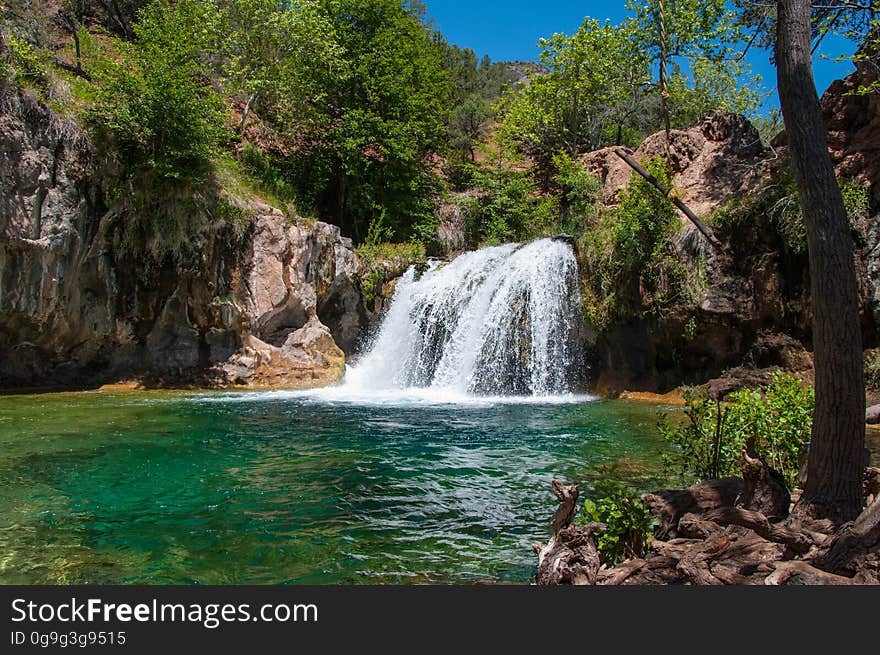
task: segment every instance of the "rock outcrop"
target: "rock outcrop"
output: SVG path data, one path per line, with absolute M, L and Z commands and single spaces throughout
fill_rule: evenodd
M 349 240 L 342 237 L 337 226 L 291 218 L 265 204 L 241 201 L 237 218 L 205 220 L 189 215 L 187 242 L 169 254 L 151 256 L 125 246 L 126 235 L 141 217 L 117 201 L 112 208 L 106 198 L 112 173 L 94 152 L 85 133 L 73 122 L 63 120 L 33 96 L 4 91 L 0 123 L 0 387 L 94 385 L 132 377 L 159 384 L 199 384 L 302 387 L 329 384 L 342 376 L 346 352 L 352 352 L 375 313 L 360 294 L 360 261 Z
M 811 331 L 810 288 L 806 247 L 794 249 L 781 231 L 777 211 L 781 203 L 793 203 L 796 218 L 797 196 L 793 186 L 780 191 L 788 160 L 784 134 L 774 140 L 772 149 L 763 147 L 754 128 L 742 117 L 713 111 L 695 128 L 672 131 L 672 182 L 676 194 L 700 216 L 711 221 L 712 212 L 723 205 L 738 204 L 740 215 L 734 225 L 715 225 L 725 247 L 712 250 L 682 215 L 682 228 L 674 240 L 675 256 L 688 276 L 688 292 L 662 311 L 637 312 L 600 333 L 594 347 L 595 388 L 610 395 L 624 390 L 664 392 L 681 384 L 699 384 L 715 378 L 715 388 L 732 390 L 768 377 L 770 369 L 782 368 L 810 378 L 812 365 L 810 350 Z M 852 215 L 863 311 L 863 331 L 866 348 L 878 343 L 880 320 L 880 219 L 877 215 L 880 174 L 880 104 L 877 97 L 852 94 L 853 90 L 872 81 L 862 70 L 834 84 L 824 96 L 821 104 L 829 131 L 829 143 L 840 178 L 868 186 L 870 202 Z M 588 154 L 583 161 L 602 182 L 603 201 L 612 205 L 634 173 L 610 148 Z M 665 155 L 663 132 L 648 138 L 633 154 L 638 159 Z
M 715 111 L 708 113 L 698 125 L 687 130 L 672 130 L 670 145 L 670 171 L 674 188 L 679 197 L 698 215 L 704 216 L 739 192 L 753 179 L 765 154 L 758 131 L 741 115 Z M 593 152 L 584 157 L 584 167 L 601 181 L 603 201 L 607 204 L 614 204 L 620 191 L 625 188 L 633 174 L 632 170 L 610 147 Z M 666 158 L 665 132 L 650 135 L 636 150 L 625 149 L 638 161 L 657 157 Z

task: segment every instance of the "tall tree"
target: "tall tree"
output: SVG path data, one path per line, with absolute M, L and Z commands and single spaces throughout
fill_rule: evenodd
M 853 519 L 860 513 L 865 431 L 865 403 L 858 293 L 852 241 L 843 200 L 828 150 L 812 69 L 811 52 L 811 4 L 809 0 L 778 0 L 776 23 L 776 56 L 779 94 L 794 166 L 808 240 L 812 297 L 816 403 L 804 492 L 796 510 L 801 514 L 843 521 Z
M 681 59 L 686 60 L 692 65 L 697 62 L 718 62 L 731 54 L 733 46 L 740 41 L 741 30 L 725 0 L 628 0 L 627 9 L 635 13 L 640 41 L 658 67 L 658 84 L 661 101 L 661 116 L 666 133 L 668 148 L 671 129 L 672 93 L 670 86 L 673 81 L 673 72 Z
M 600 146 L 605 132 L 610 129 L 615 131 L 637 113 L 636 108 L 642 96 L 642 89 L 650 84 L 649 61 L 637 35 L 637 25 L 630 19 L 616 26 L 587 17 L 578 31 L 571 35 L 559 33 L 540 41 L 542 63 L 548 70 L 547 74 L 536 76 L 528 87 L 507 97 L 503 111 L 502 137 L 536 162 L 546 181 L 555 173 L 553 160 L 560 152 L 572 157 Z

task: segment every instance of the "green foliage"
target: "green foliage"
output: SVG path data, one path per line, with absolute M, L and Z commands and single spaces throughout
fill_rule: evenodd
M 880 389 L 880 350 L 876 350 L 868 353 L 865 357 L 865 375 L 866 387 L 872 390 L 876 390 Z
M 648 58 L 637 37 L 635 24 L 630 20 L 616 26 L 587 18 L 577 32 L 570 36 L 560 33 L 540 41 L 542 64 L 549 70 L 547 74 L 534 77 L 530 85 L 520 93 L 510 94 L 502 104 L 503 120 L 500 132 L 501 138 L 519 151 L 533 158 L 548 179 L 556 172 L 552 167 L 553 158 L 561 152 L 573 156 L 601 145 L 602 135 L 610 128 L 626 124 L 639 114 L 639 100 L 650 79 Z
M 420 242 L 393 243 L 381 242 L 363 243 L 357 250 L 358 254 L 366 265 L 366 273 L 362 276 L 360 281 L 362 293 L 368 302 L 372 302 L 381 292 L 383 283 L 400 276 L 412 265 L 424 263 L 426 259 L 425 247 Z M 371 230 L 372 238 L 377 239 L 382 238 L 383 232 L 380 224 Z
M 728 53 L 729 43 L 739 41 L 740 29 L 736 24 L 725 0 L 679 0 L 665 3 L 664 23 L 661 28 L 660 15 L 660 3 L 656 0 L 628 0 L 627 9 L 635 14 L 640 37 L 657 60 L 665 31 L 665 47 L 669 57 L 707 57 L 716 58 Z
M 254 200 L 266 203 L 282 211 L 292 220 L 300 215 L 292 192 L 284 179 L 279 177 L 276 169 L 272 168 L 268 158 L 262 151 L 248 144 L 242 150 L 238 159 L 228 154 L 224 153 L 211 160 L 212 176 L 204 181 L 206 185 L 214 184 L 226 194 L 233 198 L 246 202 Z
M 686 392 L 685 422 L 664 413 L 659 414 L 659 429 L 664 438 L 676 447 L 676 452 L 665 457 L 668 468 L 686 483 L 738 474 L 736 463 L 748 442 L 752 440 L 756 450 L 768 464 L 782 473 L 790 489 L 798 484 L 798 459 L 804 453 L 810 438 L 814 401 L 813 390 L 791 375 L 777 371 L 768 385 L 758 390 L 745 389 L 732 394 L 729 403 L 720 403 L 709 398 L 703 389 Z
M 601 330 L 623 316 L 647 310 L 659 312 L 688 292 L 689 273 L 671 249 L 671 238 L 679 224 L 674 208 L 670 202 L 642 177 L 633 174 L 616 207 L 597 212 L 579 240 L 579 249 L 582 277 L 585 281 L 582 291 L 586 318 L 594 327 Z M 668 184 L 669 177 L 661 160 L 656 158 L 642 163 L 661 182 Z
M 201 58 L 206 50 L 211 32 L 211 14 L 203 3 L 196 0 L 160 0 L 149 5 L 140 15 L 140 21 L 134 28 L 137 39 L 135 43 L 116 41 L 116 53 L 97 52 L 90 63 L 90 71 L 97 84 L 97 101 L 90 113 L 90 122 L 96 132 L 107 135 L 128 166 L 130 173 L 150 169 L 167 178 L 183 178 L 204 173 L 212 156 L 216 154 L 224 120 L 223 102 L 204 77 Z
M 858 221 L 868 219 L 870 215 L 870 188 L 863 182 L 859 180 L 848 180 L 840 184 L 840 186 L 846 212 L 851 224 L 855 225 Z
M 676 213 L 671 203 L 665 198 L 647 181 L 640 176 L 633 175 L 629 184 L 622 194 L 618 205 L 613 237 L 613 244 L 616 262 L 622 267 L 633 272 L 641 270 L 645 264 L 658 256 L 660 250 L 664 247 L 676 220 Z M 657 157 L 645 163 L 646 169 L 664 185 L 670 185 L 669 176 L 662 161 Z
M 248 119 L 243 110 L 257 110 L 263 119 L 271 119 L 280 126 L 293 120 L 300 129 L 305 125 L 312 126 L 324 124 L 319 108 L 327 101 L 329 92 L 336 79 L 347 76 L 346 64 L 332 24 L 318 3 L 299 0 L 281 3 L 274 0 L 218 0 L 217 5 L 215 47 L 220 57 L 220 83 L 227 94 L 240 99 L 243 109 L 239 128 Z
M 685 128 L 698 123 L 709 111 L 718 110 L 747 115 L 751 116 L 761 106 L 762 94 L 758 91 L 761 80 L 760 76 L 752 76 L 747 66 L 735 60 L 697 56 L 690 63 L 690 76 L 686 76 L 679 70 L 673 73 L 669 82 L 671 111 L 671 122 L 673 126 Z
M 585 520 L 606 524 L 608 528 L 598 533 L 597 546 L 603 563 L 612 565 L 626 559 L 645 556 L 650 546 L 654 527 L 657 522 L 639 496 L 631 489 L 618 483 L 606 482 L 597 484 L 596 489 L 598 500 L 586 499 L 583 506 Z
M 454 186 L 461 186 L 461 173 L 466 164 L 475 161 L 475 148 L 484 136 L 489 122 L 494 116 L 493 106 L 505 90 L 513 88 L 518 75 L 505 64 L 491 62 L 488 56 L 479 61 L 473 50 L 447 44 L 439 35 L 435 35 L 437 46 L 441 53 L 443 67 L 451 81 L 451 107 L 447 127 L 447 141 L 450 163 L 447 174 L 451 174 L 454 179 L 450 180 Z
M 47 88 L 49 80 L 47 67 L 49 60 L 48 53 L 38 49 L 26 41 L 12 34 L 6 34 L 4 39 L 0 43 L 0 76 L 9 80 L 19 88 L 29 87 L 42 91 Z
M 847 35 L 861 46 L 852 57 L 853 64 L 860 69 L 873 70 L 875 74 L 871 77 L 865 76 L 873 81 L 867 83 L 862 82 L 854 93 L 859 95 L 876 94 L 880 91 L 880 76 L 875 75 L 880 68 L 880 18 L 876 13 L 876 9 L 871 9 L 871 19 L 867 26 L 867 32 L 852 28 Z
M 586 170 L 582 163 L 561 152 L 554 158 L 553 165 L 557 172 L 554 178 L 554 184 L 559 189 L 560 197 L 560 214 L 558 222 L 559 230 L 574 236 L 581 235 L 587 228 L 589 218 L 595 215 L 596 209 L 596 198 L 601 186 L 600 181 Z
M 773 108 L 765 115 L 756 115 L 749 117 L 752 123 L 758 131 L 763 145 L 768 146 L 774 138 L 780 134 L 784 128 L 784 124 L 781 112 L 778 108 Z
M 555 197 L 540 194 L 537 184 L 528 172 L 505 169 L 496 170 L 478 169 L 473 176 L 473 184 L 478 194 L 463 201 L 467 204 L 462 208 L 466 217 L 466 234 L 469 244 L 498 245 L 509 242 L 520 241 L 556 232 L 555 214 L 556 202 Z
M 265 196 L 265 200 L 274 206 L 291 213 L 296 201 L 295 189 L 281 172 L 281 167 L 275 160 L 274 156 L 266 153 L 258 147 L 246 142 L 239 153 L 239 157 L 242 167 L 251 179 L 256 181 L 256 192 Z
M 806 233 L 794 171 L 789 162 L 774 168 L 769 181 L 754 192 L 743 198 L 735 199 L 718 208 L 708 221 L 736 241 L 741 230 L 762 215 L 766 215 L 785 249 L 794 255 L 806 255 L 808 247 Z M 846 211 L 852 227 L 870 215 L 870 190 L 864 183 L 858 180 L 839 181 Z
M 140 173 L 126 185 L 117 189 L 116 198 L 109 198 L 114 206 L 114 225 L 113 250 L 117 255 L 130 256 L 151 267 L 158 267 L 168 258 L 180 262 L 197 255 L 204 232 L 212 227 L 231 226 L 237 237 L 242 235 L 250 217 L 223 190 L 216 187 L 210 179 L 192 179 L 165 177 L 153 170 Z

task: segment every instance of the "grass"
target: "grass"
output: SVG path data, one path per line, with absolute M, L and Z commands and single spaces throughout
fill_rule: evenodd
M 296 217 L 298 213 L 292 198 L 280 195 L 273 189 L 249 173 L 239 160 L 228 153 L 224 153 L 213 159 L 214 172 L 218 185 L 232 197 L 247 201 L 255 201 L 264 203 L 280 210 L 290 218 Z

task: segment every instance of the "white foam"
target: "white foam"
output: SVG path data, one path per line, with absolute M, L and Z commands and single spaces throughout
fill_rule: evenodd
M 544 238 L 523 246 L 512 244 L 466 253 L 445 266 L 435 263 L 420 278 L 412 268 L 398 281 L 392 303 L 369 352 L 348 370 L 343 388 L 349 397 L 375 396 L 377 391 L 385 390 L 419 399 L 424 395 L 412 389 L 430 389 L 429 396 L 437 401 L 463 402 L 468 396 L 502 396 L 508 393 L 522 397 L 549 398 L 569 394 L 581 360 L 582 348 L 578 340 L 581 308 L 576 257 L 569 243 Z

